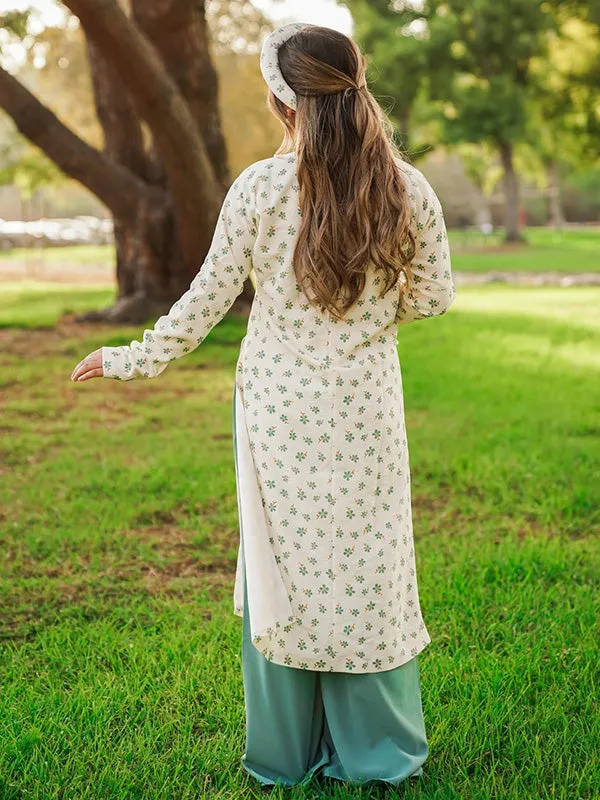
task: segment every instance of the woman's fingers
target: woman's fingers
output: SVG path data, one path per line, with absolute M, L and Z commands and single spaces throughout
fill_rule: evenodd
M 102 358 L 102 353 L 101 348 L 91 353 L 76 366 L 70 378 L 74 381 L 79 381 L 94 377 L 103 377 Z
M 95 368 L 84 373 L 74 380 L 80 382 L 91 378 L 98 377 L 103 377 L 103 368 Z

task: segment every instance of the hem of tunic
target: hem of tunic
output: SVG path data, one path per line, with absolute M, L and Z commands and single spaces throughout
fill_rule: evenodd
M 347 660 L 352 657 L 344 653 L 337 659 L 328 658 L 327 666 L 322 666 L 323 658 L 304 655 L 295 657 L 287 650 L 275 650 L 267 639 L 260 641 L 251 640 L 255 648 L 270 662 L 278 665 L 321 672 L 341 672 L 353 674 L 363 674 L 389 671 L 404 665 L 420 654 L 432 641 L 430 635 L 427 633 L 415 639 L 409 652 L 405 652 L 376 668 L 355 656 L 355 660 L 363 663 L 350 668 Z M 243 618 L 244 611 L 243 607 L 235 606 L 233 614 Z

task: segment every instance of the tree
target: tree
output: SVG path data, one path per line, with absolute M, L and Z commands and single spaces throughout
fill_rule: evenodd
M 529 120 L 532 98 L 537 91 L 535 62 L 547 56 L 549 44 L 558 31 L 557 13 L 562 4 L 556 0 L 509 0 L 499 3 L 494 0 L 357 0 L 347 1 L 358 22 L 357 33 L 365 31 L 364 44 L 380 69 L 384 87 L 397 101 L 401 113 L 406 117 L 415 104 L 420 86 L 426 89 L 430 107 L 437 110 L 442 141 L 451 146 L 469 143 L 493 148 L 501 162 L 504 186 L 506 240 L 519 242 L 519 188 L 515 165 L 514 147 L 527 140 L 530 128 Z
M 417 139 L 418 131 L 414 121 L 415 106 L 426 82 L 427 77 L 438 56 L 434 42 L 427 36 L 416 4 L 392 2 L 388 0 L 342 0 L 343 4 L 351 11 L 354 23 L 354 35 L 367 57 L 375 92 L 397 129 L 403 148 L 411 153 L 419 143 L 419 151 L 428 150 Z
M 537 60 L 533 67 L 536 79 L 530 119 L 531 129 L 527 144 L 530 159 L 538 159 L 548 193 L 550 220 L 554 226 L 560 228 L 565 220 L 562 204 L 561 182 L 564 173 L 597 161 L 600 142 L 600 85 L 598 79 L 600 72 L 600 26 L 591 18 L 586 20 L 584 15 L 572 16 L 576 9 L 563 7 L 560 24 L 560 35 L 551 40 L 546 58 Z
M 96 109 L 104 134 L 104 150 L 99 150 L 80 138 L 5 69 L 0 69 L 0 106 L 11 116 L 20 132 L 45 153 L 67 175 L 81 182 L 111 210 L 115 225 L 118 294 L 115 305 L 90 317 L 138 323 L 165 311 L 189 286 L 208 250 L 221 204 L 230 179 L 218 105 L 218 83 L 211 57 L 204 0 L 130 0 L 130 14 L 126 13 L 116 0 L 65 0 L 65 4 L 79 20 L 85 34 Z M 252 284 L 248 280 L 238 304 L 248 303 L 253 294 Z
M 449 143 L 466 142 L 480 143 L 487 142 L 495 148 L 502 164 L 505 205 L 505 235 L 507 241 L 520 241 L 522 237 L 519 228 L 519 186 L 514 161 L 515 146 L 527 138 L 531 100 L 536 88 L 533 67 L 536 59 L 545 57 L 550 39 L 557 32 L 556 4 L 537 0 L 506 0 L 502 4 L 486 0 L 454 0 L 450 3 L 428 0 L 427 6 L 429 25 L 435 37 L 437 27 L 452 34 L 446 69 L 432 81 L 432 97 L 437 101 L 444 120 L 444 138 Z

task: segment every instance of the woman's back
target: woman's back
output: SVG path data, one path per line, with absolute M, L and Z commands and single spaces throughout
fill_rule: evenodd
M 413 264 L 412 301 L 403 282 L 399 281 L 396 289 L 380 297 L 384 276 L 372 265 L 366 273 L 365 288 L 341 320 L 310 303 L 296 280 L 292 262 L 302 215 L 299 203 L 299 186 L 296 173 L 296 154 L 292 153 L 258 161 L 244 171 L 239 184 L 257 234 L 252 247 L 252 261 L 257 284 L 247 332 L 251 336 L 264 327 L 289 350 L 316 367 L 326 364 L 347 365 L 372 363 L 384 353 L 396 352 L 397 326 L 409 314 L 414 319 L 415 311 L 424 317 L 440 313 L 452 302 L 454 289 L 452 284 L 446 234 L 441 213 L 431 214 L 439 204 L 431 187 L 420 171 L 400 159 L 396 161 L 407 183 L 409 199 L 412 206 L 412 224 L 419 253 Z M 401 303 L 401 287 L 407 295 Z
M 362 83 L 365 69 L 354 44 L 334 32 L 312 29 L 289 39 L 285 62 L 298 81 L 318 82 L 322 70 L 325 94 L 308 94 L 298 102 L 296 123 L 300 129 L 296 149 L 249 165 L 235 180 L 227 193 L 206 260 L 187 292 L 141 341 L 121 348 L 103 348 L 103 375 L 123 379 L 158 376 L 171 360 L 195 348 L 230 307 L 253 269 L 257 280 L 256 293 L 235 371 L 236 460 L 242 528 L 234 601 L 236 613 L 243 614 L 242 575 L 246 573 L 252 642 L 268 659 L 280 664 L 327 671 L 371 672 L 403 665 L 430 642 L 419 607 L 413 543 L 408 454 L 396 325 L 444 313 L 455 298 L 441 204 L 423 174 L 397 157 L 380 123 L 375 102 Z M 339 48 L 339 66 L 359 70 L 354 78 L 304 51 L 312 49 L 328 57 L 330 41 Z M 334 143 L 339 139 L 342 152 L 337 163 Z

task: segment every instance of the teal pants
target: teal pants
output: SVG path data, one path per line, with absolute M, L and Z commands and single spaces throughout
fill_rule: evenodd
M 369 781 L 381 781 L 395 785 L 412 775 L 420 775 L 428 753 L 422 708 L 418 656 L 393 670 L 363 674 L 304 670 L 269 662 L 251 642 L 247 602 L 245 603 L 242 644 L 242 664 L 246 717 L 246 744 L 242 766 L 262 784 L 290 785 L 308 782 L 315 774 L 359 784 Z

